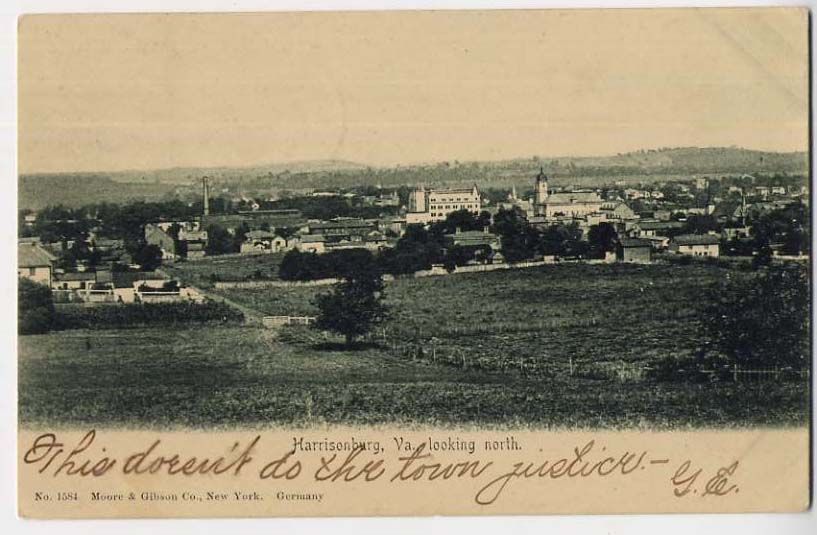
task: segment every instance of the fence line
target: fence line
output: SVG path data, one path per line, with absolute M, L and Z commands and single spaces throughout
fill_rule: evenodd
M 316 320 L 316 318 L 311 316 L 264 316 L 262 319 L 263 326 L 269 328 L 293 325 L 312 325 Z
M 421 342 L 399 343 L 390 338 L 385 329 L 368 337 L 370 341 L 379 341 L 388 347 L 393 354 L 416 361 L 421 360 L 468 369 L 472 368 L 496 371 L 515 371 L 524 375 L 543 375 L 564 373 L 570 376 L 592 378 L 615 379 L 622 382 L 644 380 L 655 367 L 641 362 L 611 361 L 576 363 L 572 357 L 566 362 L 543 362 L 527 357 L 498 358 L 473 356 L 470 351 L 462 348 L 444 346 L 431 342 Z M 749 381 L 780 381 L 788 378 L 809 379 L 811 370 L 797 370 L 779 367 L 757 368 L 742 368 L 736 364 L 729 368 L 721 371 L 721 376 L 730 376 L 734 382 Z M 696 373 L 712 376 L 719 374 L 718 370 L 695 370 Z
M 334 278 L 320 279 L 306 281 L 289 281 L 277 280 L 255 281 L 218 281 L 213 283 L 215 289 L 246 289 L 269 288 L 311 287 L 316 286 L 331 285 L 340 282 L 340 279 Z

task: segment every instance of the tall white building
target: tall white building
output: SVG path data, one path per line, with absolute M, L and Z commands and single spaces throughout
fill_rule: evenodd
M 406 216 L 406 224 L 421 223 L 428 223 L 445 220 L 449 213 L 460 210 L 467 210 L 475 215 L 480 213 L 481 205 L 481 196 L 478 188 L 475 184 L 472 188 L 440 189 L 431 189 L 427 190 L 422 186 L 411 193 L 409 200 L 409 210 Z

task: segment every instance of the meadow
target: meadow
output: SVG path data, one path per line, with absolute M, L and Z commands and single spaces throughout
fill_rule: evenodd
M 572 365 L 578 367 L 608 363 L 647 364 L 664 357 L 686 357 L 694 354 L 700 347 L 698 316 L 710 288 L 724 277 L 749 279 L 753 274 L 723 266 L 703 264 L 682 265 L 664 264 L 641 265 L 623 264 L 600 265 L 563 264 L 516 270 L 435 277 L 399 279 L 386 285 L 385 296 L 393 317 L 385 324 L 374 331 L 373 340 L 398 352 L 431 353 L 435 359 L 461 361 L 464 357 L 467 365 L 491 369 L 518 367 L 544 375 L 562 372 Z M 215 292 L 267 315 L 316 315 L 313 299 L 320 293 L 330 291 L 328 287 L 297 287 L 219 290 Z
M 142 329 L 99 331 L 66 331 L 20 338 L 19 381 L 19 418 L 22 426 L 68 427 L 101 426 L 132 428 L 228 428 L 319 425 L 335 423 L 369 425 L 377 424 L 549 428 L 632 428 L 727 427 L 762 425 L 803 425 L 807 421 L 808 393 L 806 383 L 729 383 L 708 385 L 638 381 L 623 383 L 604 378 L 559 376 L 546 379 L 513 371 L 494 372 L 394 357 L 376 346 L 352 352 L 325 348 L 312 342 L 282 339 L 275 331 L 241 326 L 218 326 L 209 328 Z
M 396 280 L 385 287 L 393 317 L 360 348 L 346 351 L 336 337 L 301 327 L 274 329 L 237 325 L 177 326 L 96 331 L 74 330 L 19 338 L 20 418 L 22 425 L 107 425 L 131 427 L 226 427 L 294 425 L 307 426 L 326 423 L 521 426 L 572 428 L 659 428 L 773 425 L 804 425 L 808 420 L 809 390 L 807 381 L 719 382 L 702 384 L 657 381 L 638 374 L 619 373 L 627 367 L 640 368 L 665 357 L 693 354 L 699 345 L 697 315 L 706 300 L 707 289 L 724 277 L 752 277 L 751 273 L 710 265 L 579 265 L 573 264 L 500 272 Z M 328 287 L 291 287 L 254 290 L 221 290 L 222 295 L 265 314 L 315 314 L 312 299 Z
M 274 253 L 270 254 L 238 255 L 239 254 L 208 257 L 200 259 L 182 261 L 165 265 L 161 269 L 170 275 L 183 281 L 187 284 L 203 288 L 211 288 L 216 281 L 273 280 L 278 280 L 278 268 L 285 253 Z

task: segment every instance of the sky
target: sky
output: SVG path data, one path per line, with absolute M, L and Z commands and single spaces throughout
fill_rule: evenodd
M 436 161 L 490 160 L 534 156 L 607 155 L 641 149 L 681 146 L 733 146 L 776 151 L 808 150 L 808 80 L 807 11 L 795 9 L 672 10 L 293 13 L 168 15 L 29 15 L 19 22 L 18 77 L 19 169 L 21 173 L 131 170 L 177 167 L 242 166 L 316 159 L 343 159 L 376 166 Z

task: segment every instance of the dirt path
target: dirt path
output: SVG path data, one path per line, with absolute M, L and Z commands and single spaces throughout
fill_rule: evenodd
M 261 326 L 262 322 L 263 314 L 259 311 L 236 302 L 223 296 L 214 294 L 197 287 L 191 287 L 209 299 L 226 304 L 240 311 L 244 314 L 244 323 L 247 325 Z
M 244 313 L 244 323 L 247 325 L 262 325 L 263 314 L 259 311 L 240 304 L 223 296 L 214 294 L 199 287 L 191 285 L 182 280 L 181 282 L 185 283 L 187 287 L 199 293 L 203 296 L 210 300 L 223 303 Z M 161 269 L 156 269 L 156 272 L 169 279 L 180 279 Z

